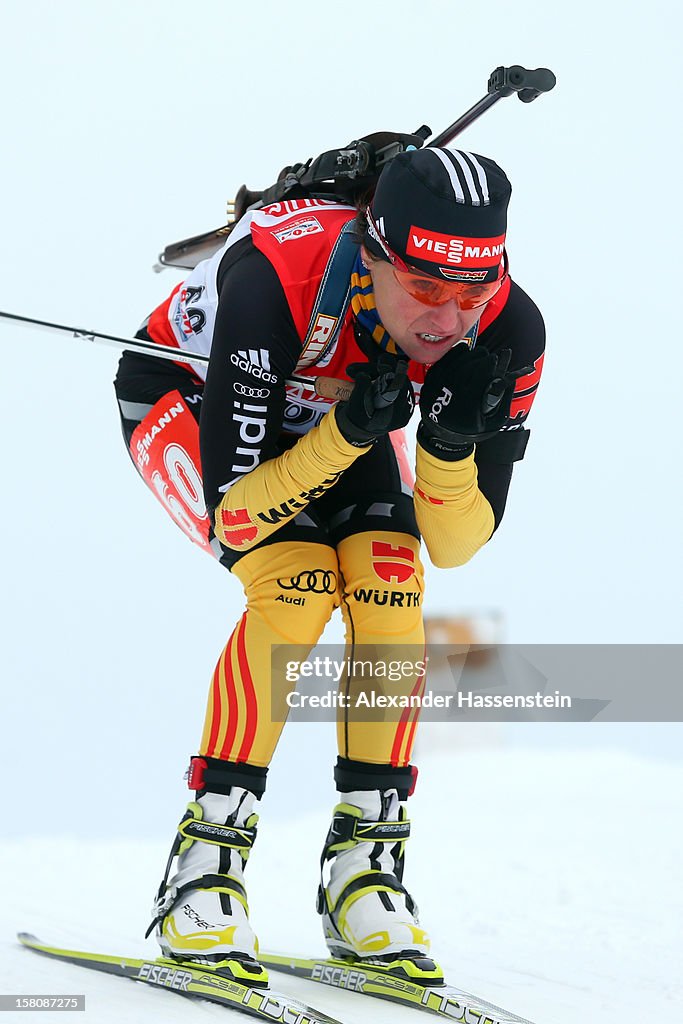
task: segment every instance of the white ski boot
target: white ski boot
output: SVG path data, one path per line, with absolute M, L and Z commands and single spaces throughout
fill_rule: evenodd
M 341 802 L 337 805 L 321 858 L 321 882 L 318 893 L 318 912 L 322 915 L 325 940 L 332 956 L 344 959 L 361 960 L 379 969 L 426 984 L 440 984 L 443 980 L 441 969 L 429 957 L 430 941 L 426 931 L 420 927 L 417 906 L 402 883 L 405 842 L 410 836 L 410 821 L 396 789 L 340 793 Z M 325 880 L 325 868 L 329 861 L 329 877 Z
M 153 909 L 154 919 L 147 933 L 155 929 L 164 956 L 206 966 L 243 984 L 262 986 L 268 983 L 267 973 L 257 960 L 258 942 L 249 922 L 243 870 L 256 836 L 257 815 L 252 811 L 257 797 L 249 791 L 233 785 L 227 794 L 205 792 L 192 802 L 180 823 Z M 177 857 L 176 873 L 169 880 L 172 864 Z

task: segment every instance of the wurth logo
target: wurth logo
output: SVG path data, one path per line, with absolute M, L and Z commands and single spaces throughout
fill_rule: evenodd
M 299 494 L 298 498 L 292 498 L 288 499 L 276 507 L 271 508 L 264 512 L 257 513 L 259 519 L 268 524 L 273 524 L 297 514 L 302 509 L 312 500 L 319 497 L 330 487 L 334 485 L 341 475 L 341 471 L 322 481 L 321 484 Z
M 472 267 L 494 267 L 499 264 L 504 251 L 505 235 L 486 238 L 457 237 L 420 228 L 413 225 L 410 230 L 406 252 L 409 256 L 433 263 L 459 264 L 464 263 Z
M 407 581 L 415 572 L 415 554 L 412 549 L 406 546 L 395 545 L 382 541 L 371 541 L 372 568 L 378 577 L 387 583 L 395 582 L 401 584 Z
M 421 595 L 419 591 L 412 592 L 408 592 L 373 589 L 359 588 L 353 591 L 353 597 L 357 602 L 367 604 L 373 603 L 379 606 L 389 605 L 391 607 L 416 607 L 421 605 Z
M 220 521 L 224 542 L 231 547 L 239 547 L 255 539 L 258 533 L 258 527 L 252 521 L 246 508 L 233 510 L 220 510 Z

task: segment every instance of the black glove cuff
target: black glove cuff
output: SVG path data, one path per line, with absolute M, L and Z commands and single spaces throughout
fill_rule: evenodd
M 379 438 L 356 426 L 349 420 L 344 407 L 346 403 L 338 403 L 335 407 L 335 421 L 338 428 L 344 439 L 350 444 L 355 447 L 364 448 L 372 446 Z
M 442 461 L 450 462 L 461 461 L 473 453 L 474 449 L 474 443 L 459 443 L 455 441 L 448 441 L 432 433 L 423 420 L 418 427 L 417 434 L 417 442 L 425 451 Z

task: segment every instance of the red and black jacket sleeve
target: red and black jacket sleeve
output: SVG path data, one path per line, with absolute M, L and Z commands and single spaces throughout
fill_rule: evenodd
M 500 523 L 504 512 L 514 463 L 523 457 L 528 434 L 523 425 L 535 397 L 542 367 L 545 338 L 543 320 L 536 306 L 523 290 L 513 283 L 504 306 L 480 334 L 477 343 L 493 352 L 503 349 L 511 349 L 510 369 L 531 369 L 517 381 L 509 418 L 496 436 L 476 444 L 474 453 L 455 461 L 440 460 L 417 444 L 416 462 L 415 507 L 417 523 L 432 561 L 437 567 L 448 568 L 466 563 L 491 537 Z
M 517 381 L 509 419 L 497 436 L 476 445 L 475 460 L 478 470 L 479 488 L 492 506 L 496 529 L 502 520 L 515 461 L 519 461 L 523 456 L 529 433 L 524 427 L 538 389 L 543 366 L 546 335 L 543 318 L 537 306 L 522 288 L 513 281 L 507 302 L 496 319 L 480 334 L 478 342 L 492 352 L 507 348 L 512 350 L 510 369 L 520 369 L 528 365 L 533 371 Z
M 206 505 L 210 512 L 218 506 L 226 489 L 237 478 L 281 453 L 276 442 L 281 433 L 286 399 L 285 382 L 297 363 L 301 346 L 281 283 L 269 260 L 246 238 L 228 249 L 220 265 L 217 284 L 219 295 L 214 333 L 200 420 L 200 446 Z
M 306 505 L 335 484 L 341 473 L 368 450 L 355 447 L 342 438 L 334 415 L 328 415 L 290 447 L 280 444 L 286 400 L 286 381 L 296 366 L 302 348 L 281 282 L 271 264 L 247 238 L 227 250 L 218 273 L 219 302 L 200 422 L 200 443 L 205 499 L 217 539 L 229 549 L 246 551 L 268 537 Z

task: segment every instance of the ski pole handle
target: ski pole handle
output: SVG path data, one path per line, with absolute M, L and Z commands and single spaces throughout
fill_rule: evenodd
M 313 390 L 317 396 L 337 401 L 348 401 L 355 387 L 354 381 L 328 377 L 303 378 L 296 375 L 287 379 L 286 383 L 290 385 L 301 385 L 309 390 Z

